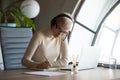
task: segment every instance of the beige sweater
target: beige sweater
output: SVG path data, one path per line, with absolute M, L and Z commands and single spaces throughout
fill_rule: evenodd
M 60 37 L 55 38 L 54 36 L 53 36 L 50 28 L 47 28 L 42 30 L 35 32 L 37 33 L 34 33 L 33 37 L 30 42 L 25 54 L 23 58 L 23 61 L 26 61 L 22 63 L 24 64 L 24 65 L 31 68 L 35 66 L 33 65 L 38 65 L 36 64 L 41 63 L 45 61 L 46 61 L 46 57 L 50 63 L 54 66 L 66 66 L 68 63 L 68 47 L 67 38 L 64 42 L 63 39 Z

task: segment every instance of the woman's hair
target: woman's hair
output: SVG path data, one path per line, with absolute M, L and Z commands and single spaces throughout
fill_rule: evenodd
M 52 26 L 56 24 L 57 24 L 58 19 L 62 17 L 66 17 L 69 18 L 73 23 L 74 21 L 74 20 L 70 14 L 68 13 L 64 13 L 66 12 L 62 13 L 61 13 L 54 17 L 51 21 L 51 26 Z

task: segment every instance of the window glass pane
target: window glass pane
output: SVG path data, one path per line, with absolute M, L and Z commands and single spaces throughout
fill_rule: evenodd
M 118 5 L 111 13 L 106 19 L 104 23 L 105 25 L 115 31 L 120 28 L 120 5 Z
M 89 45 L 91 45 L 92 40 L 94 36 L 94 34 L 80 26 L 81 25 L 75 24 L 73 31 L 71 35 L 71 36 L 69 44 L 69 49 L 70 47 L 69 51 L 70 49 L 70 54 L 79 54 L 80 53 L 81 45 L 83 46 L 86 45 L 84 46 Z
M 108 0 L 85 0 L 85 2 L 82 7 L 79 13 L 78 14 L 77 18 L 76 19 L 77 21 L 83 24 L 91 29 L 95 31 L 96 27 L 95 26 L 97 20 L 101 13 L 102 9 L 103 9 L 105 4 L 107 1 Z
M 116 40 L 115 44 L 112 55 L 113 55 L 114 59 L 115 57 L 117 61 L 117 64 L 120 64 L 120 31 L 118 31 Z
M 108 64 L 109 60 L 109 57 L 113 57 L 113 58 L 117 59 L 117 64 L 120 64 L 120 53 L 119 55 L 120 49 L 119 50 L 120 44 L 120 15 L 119 17 L 120 11 L 120 3 L 108 16 L 103 23 L 102 28 L 104 29 L 101 29 L 101 35 L 99 32 L 99 36 L 97 40 L 99 45 L 103 46 L 102 47 L 102 53 L 100 58 L 100 62 L 106 63 L 107 62 Z
M 109 63 L 109 57 L 110 57 L 113 44 L 115 37 L 115 33 L 107 28 L 105 27 L 104 26 L 99 37 L 97 40 L 99 42 L 97 43 L 100 47 L 101 46 L 102 49 L 101 54 L 99 61 L 105 63 Z

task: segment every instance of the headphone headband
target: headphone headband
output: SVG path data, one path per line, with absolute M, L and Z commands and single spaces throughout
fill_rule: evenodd
M 74 22 L 73 18 L 70 16 L 64 13 L 63 13 L 61 14 L 60 14 L 55 17 L 51 20 L 51 25 L 55 25 L 58 18 L 63 17 L 67 17 L 68 18 L 73 22 Z

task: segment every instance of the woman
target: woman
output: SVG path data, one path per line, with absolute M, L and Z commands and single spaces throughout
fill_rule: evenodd
M 68 50 L 68 42 L 67 38 L 66 38 L 69 33 L 69 32 L 72 28 L 73 24 L 73 19 L 70 14 L 66 13 L 62 13 L 58 15 L 51 20 L 51 26 L 45 29 L 37 31 L 38 32 L 35 32 L 29 44 L 25 54 L 22 60 L 22 64 L 29 68 L 48 69 L 46 68 L 54 67 L 67 66 L 69 61 Z

